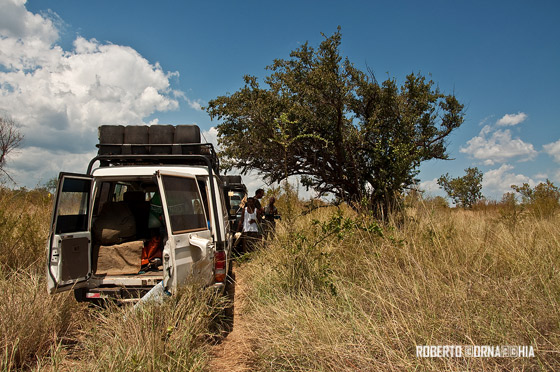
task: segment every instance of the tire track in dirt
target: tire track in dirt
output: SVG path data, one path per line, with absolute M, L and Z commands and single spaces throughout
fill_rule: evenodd
M 247 321 L 242 312 L 246 293 L 246 289 L 243 283 L 243 279 L 239 272 L 241 270 L 236 270 L 236 265 L 234 263 L 232 279 L 233 283 L 228 284 L 228 290 L 233 292 L 233 324 L 232 331 L 218 344 L 212 346 L 211 353 L 212 358 L 209 363 L 209 371 L 218 371 L 241 372 L 252 370 L 249 363 L 249 358 L 251 351 L 251 343 L 248 334 L 248 326 Z

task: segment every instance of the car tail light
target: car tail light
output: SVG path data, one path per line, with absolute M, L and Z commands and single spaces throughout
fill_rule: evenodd
M 88 299 L 95 298 L 101 298 L 101 294 L 98 292 L 87 292 L 86 294 L 86 298 L 90 298 Z
M 217 251 L 215 254 L 214 261 L 214 265 L 215 281 L 218 282 L 225 282 L 226 278 L 226 255 L 225 251 Z

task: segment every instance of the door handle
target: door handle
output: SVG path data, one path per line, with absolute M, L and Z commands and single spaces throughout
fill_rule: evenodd
M 210 240 L 203 238 L 201 238 L 193 234 L 189 234 L 189 244 L 198 248 L 199 248 L 202 254 L 202 259 L 206 259 L 210 251 L 210 248 L 211 244 Z

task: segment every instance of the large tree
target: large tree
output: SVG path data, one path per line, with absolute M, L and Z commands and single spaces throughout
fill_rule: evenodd
M 211 117 L 222 121 L 217 126 L 219 141 L 229 165 L 247 171 L 252 169 L 262 172 L 269 182 L 280 181 L 291 175 L 302 176 L 303 182 L 321 194 L 330 193 L 349 203 L 365 202 L 379 212 L 387 212 L 403 189 L 414 183 L 420 162 L 431 159 L 447 159 L 445 139 L 448 135 L 463 122 L 463 107 L 453 95 L 445 95 L 422 75 L 411 73 L 400 88 L 395 79 L 388 79 L 380 84 L 373 73 L 361 71 L 340 54 L 341 35 L 340 28 L 335 34 L 325 38 L 316 51 L 308 42 L 290 53 L 290 59 L 278 59 L 266 69 L 272 72 L 264 80 L 266 86 L 261 86 L 255 76 L 244 76 L 245 86 L 236 92 L 210 101 L 207 110 Z

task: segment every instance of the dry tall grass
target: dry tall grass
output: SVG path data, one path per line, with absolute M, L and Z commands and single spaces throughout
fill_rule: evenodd
M 221 317 L 225 300 L 209 291 L 196 287 L 186 287 L 179 295 L 171 297 L 162 305 L 150 304 L 135 313 L 128 307 L 109 306 L 105 309 L 88 307 L 75 301 L 72 294 L 68 292 L 52 296 L 47 294 L 45 271 L 45 248 L 51 216 L 51 199 L 45 191 L 14 191 L 0 188 L 0 371 L 26 370 L 47 371 L 202 371 L 206 365 L 208 345 L 214 336 L 220 334 Z
M 487 370 L 560 370 L 560 217 L 538 218 L 535 214 L 498 207 L 467 211 L 418 206 L 407 211 L 407 217 L 392 225 L 378 226 L 373 219 L 346 208 L 322 208 L 302 217 L 303 206 L 298 203 L 291 206 L 278 226 L 278 237 L 240 266 L 238 275 L 244 277 L 247 308 L 243 310 L 250 321 L 254 349 L 250 357 L 256 371 L 327 371 L 428 370 L 472 371 Z M 50 217 L 50 199 L 43 193 L 19 193 L 1 189 L 0 206 L 0 361 L 0 370 L 112 371 L 203 370 L 207 367 L 207 346 L 219 329 L 220 321 L 215 320 L 224 301 L 194 287 L 185 288 L 184 292 L 159 306 L 150 305 L 135 314 L 128 308 L 89 308 L 75 303 L 70 294 L 46 295 L 44 272 L 44 251 Z M 457 358 L 421 359 L 416 357 L 416 345 L 533 345 L 535 358 Z M 280 199 L 281 212 L 288 210 Z
M 210 289 L 204 290 L 197 286 L 186 286 L 178 294 L 167 299 L 163 304 L 151 303 L 141 309 L 108 307 L 108 309 L 96 311 L 81 328 L 79 357 L 80 357 L 79 369 L 85 371 L 203 371 L 207 363 L 208 356 L 207 347 L 212 340 L 220 332 L 221 314 L 220 310 L 224 307 L 225 300 Z
M 0 371 L 9 371 L 32 367 L 43 360 L 47 361 L 58 348 L 62 348 L 72 342 L 72 333 L 78 326 L 77 319 L 83 311 L 83 307 L 78 306 L 73 297 L 67 294 L 55 297 L 47 295 L 44 276 L 27 270 L 7 272 L 0 272 L 0 340 L 2 348 L 0 352 Z
M 533 215 L 516 219 L 515 224 L 496 211 L 468 211 L 418 207 L 408 210 L 408 217 L 396 227 L 384 226 L 380 231 L 371 220 L 345 209 L 343 217 L 335 211 L 323 209 L 292 224 L 279 226 L 278 237 L 250 261 L 240 268 L 250 286 L 247 312 L 253 326 L 254 352 L 252 356 L 256 371 L 361 371 L 444 370 L 454 371 L 505 370 L 560 370 L 560 218 L 536 219 Z M 533 345 L 535 358 L 416 358 L 416 345 Z
M 48 193 L 40 190 L 26 191 L 15 191 L 4 188 L 0 186 L 0 267 L 9 270 L 37 268 L 43 272 L 44 268 L 39 262 L 43 263 L 45 259 L 45 243 L 48 235 L 51 216 L 51 199 Z
M 75 315 L 80 313 L 79 308 L 71 296 L 65 295 L 54 297 L 46 295 L 45 273 L 45 242 L 47 238 L 50 215 L 50 198 L 46 192 L 36 191 L 13 191 L 0 188 L 0 343 L 0 370 L 9 371 L 35 365 L 38 361 L 49 358 L 53 351 L 69 342 L 72 330 L 76 327 Z

